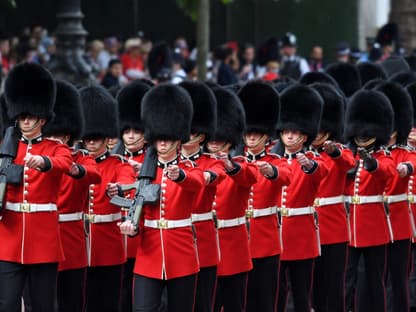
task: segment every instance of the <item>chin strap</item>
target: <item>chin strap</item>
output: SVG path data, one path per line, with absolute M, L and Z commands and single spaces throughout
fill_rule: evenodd
M 158 155 L 163 155 L 161 156 L 169 154 L 171 151 L 177 148 L 178 144 L 177 142 L 173 143 L 172 143 L 170 147 L 166 152 L 162 153 L 158 152 Z
M 360 138 L 354 137 L 354 140 L 357 146 L 360 147 L 367 148 L 375 143 L 376 139 L 375 137 L 369 138 Z
M 291 148 L 289 147 L 293 147 L 297 145 L 302 142 L 305 138 L 305 136 L 304 135 L 300 135 L 296 141 L 291 144 L 287 144 L 281 134 L 281 138 L 285 146 Z

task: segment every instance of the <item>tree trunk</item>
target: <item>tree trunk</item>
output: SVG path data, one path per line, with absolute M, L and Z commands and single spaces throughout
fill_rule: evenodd
M 390 21 L 398 24 L 402 45 L 405 50 L 406 54 L 410 54 L 416 47 L 416 1 L 412 0 L 392 0 L 391 3 Z
M 209 0 L 198 0 L 197 31 L 197 58 L 198 76 L 198 80 L 205 81 L 207 72 L 206 62 L 208 58 L 209 47 L 210 29 L 210 7 Z

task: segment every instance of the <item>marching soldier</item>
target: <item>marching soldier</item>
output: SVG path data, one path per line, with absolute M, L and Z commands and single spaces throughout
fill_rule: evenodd
M 281 195 L 282 186 L 290 184 L 290 170 L 285 159 L 273 154 L 269 154 L 266 150 L 266 143 L 275 132 L 277 123 L 280 104 L 280 97 L 272 86 L 261 81 L 253 81 L 247 83 L 238 94 L 244 106 L 247 126 L 244 136 L 245 145 L 247 149 L 246 154 L 248 161 L 253 163 L 258 167 L 257 180 L 250 190 L 246 215 L 249 225 L 249 237 L 251 254 L 253 265 L 253 270 L 249 272 L 247 294 L 247 311 L 275 311 L 278 281 L 279 257 L 281 250 L 281 237 L 278 223 L 277 208 L 277 203 Z
M 87 292 L 87 311 L 119 311 L 123 264 L 126 260 L 123 239 L 117 225 L 121 218 L 120 208 L 110 203 L 111 196 L 122 195 L 118 184 L 128 184 L 135 181 L 135 174 L 133 169 L 121 156 L 111 155 L 107 147 L 108 138 L 118 137 L 119 130 L 115 99 L 104 88 L 96 86 L 83 87 L 80 91 L 86 126 L 83 135 L 83 144 L 95 161 L 102 178 L 100 184 L 90 184 L 88 198 L 88 209 L 85 215 L 85 219 L 88 235 L 87 241 L 88 247 Z
M 350 267 L 356 270 L 361 256 L 364 257 L 367 284 L 372 286 L 368 288 L 368 297 L 371 311 L 386 311 L 385 284 L 385 272 L 388 242 L 393 240 L 388 209 L 383 203 L 383 194 L 387 186 L 392 184 L 396 171 L 394 163 L 388 152 L 381 147 L 388 143 L 393 127 L 393 112 L 390 102 L 386 96 L 376 91 L 361 90 L 354 94 L 347 106 L 346 117 L 345 137 L 352 147 L 357 149 L 356 159 L 358 164 L 354 180 L 354 187 L 351 199 L 351 211 L 350 220 L 351 238 L 349 252 Z
M 282 147 L 282 156 L 286 158 L 292 173 L 290 185 L 283 187 L 282 195 L 279 200 L 282 231 L 283 249 L 281 256 L 281 264 L 278 300 L 278 311 L 284 311 L 288 293 L 288 280 L 289 278 L 293 296 L 295 311 L 310 311 L 311 294 L 314 260 L 320 253 L 319 233 L 317 215 L 313 205 L 321 182 L 327 173 L 327 169 L 320 157 L 311 151 L 305 151 L 317 135 L 323 105 L 323 101 L 319 93 L 307 86 L 301 85 L 293 85 L 283 91 L 281 97 L 281 106 L 278 127 L 281 138 L 279 142 Z
M 257 169 L 255 165 L 247 162 L 246 158 L 242 156 L 230 158 L 231 149 L 240 143 L 245 129 L 245 118 L 244 109 L 238 97 L 233 93 L 223 88 L 217 87 L 212 89 L 216 97 L 218 110 L 217 121 L 217 128 L 214 135 L 207 144 L 207 150 L 222 162 L 227 176 L 217 187 L 216 199 L 213 203 L 216 215 L 221 259 L 217 269 L 218 282 L 214 306 L 214 311 L 244 311 L 246 300 L 246 289 L 248 272 L 252 269 L 252 264 L 249 246 L 245 215 L 251 187 L 256 181 Z
M 195 198 L 200 191 L 204 184 L 204 176 L 202 170 L 193 166 L 192 162 L 188 161 L 181 162 L 178 152 L 179 144 L 189 141 L 192 115 L 192 100 L 186 91 L 180 87 L 169 84 L 161 84 L 149 90 L 142 100 L 141 114 L 145 129 L 145 140 L 149 143 L 148 154 L 150 149 L 157 151 L 156 174 L 152 184 L 160 184 L 160 195 L 154 204 L 144 204 L 141 225 L 138 233 L 133 223 L 129 220 L 119 224 L 121 233 L 131 235 L 140 234 L 134 271 L 134 311 L 156 311 L 160 305 L 163 288 L 167 289 L 168 311 L 193 311 L 197 274 L 199 270 L 198 260 L 192 227 L 191 215 Z M 147 166 L 146 159 L 142 168 Z
M 83 150 L 72 150 L 72 165 L 69 172 L 62 177 L 57 203 L 59 215 L 60 231 L 65 259 L 59 263 L 58 286 L 58 311 L 83 311 L 85 299 L 85 281 L 87 262 L 87 255 L 83 217 L 83 213 L 88 206 L 87 197 L 90 183 L 100 184 L 101 177 L 96 167 L 95 161 Z M 79 93 L 75 87 L 65 81 L 57 81 L 57 95 L 54 109 L 55 117 L 52 122 L 47 123 L 44 128 L 44 135 L 72 147 L 74 142 L 80 138 L 84 127 L 84 121 Z
M 56 84 L 49 72 L 38 64 L 22 63 L 14 67 L 10 72 L 5 82 L 5 97 L 8 117 L 16 122 L 15 139 L 3 141 L 1 149 L 12 149 L 17 146 L 17 152 L 13 161 L 14 167 L 7 171 L 8 184 L 5 199 L 1 198 L 4 207 L 0 216 L 0 311 L 16 311 L 20 305 L 23 289 L 26 283 L 32 296 L 32 307 L 34 311 L 55 311 L 56 291 L 56 283 L 58 272 L 58 262 L 64 260 L 64 256 L 60 237 L 57 206 L 58 190 L 62 176 L 71 170 L 72 159 L 69 149 L 64 145 L 42 137 L 42 127 L 52 119 L 56 93 Z M 12 173 L 18 178 L 12 183 Z
M 393 82 L 381 82 L 374 90 L 384 93 L 389 99 L 394 112 L 394 129 L 392 134 L 388 143 L 388 149 L 396 167 L 398 174 L 395 175 L 393 181 L 389 186 L 385 193 L 390 212 L 390 216 L 393 233 L 394 241 L 388 245 L 388 271 L 392 287 L 393 302 L 393 311 L 409 311 L 409 305 L 408 280 L 409 269 L 411 240 L 416 231 L 413 217 L 407 195 L 409 180 L 414 171 L 414 167 L 416 163 L 416 155 L 410 152 L 406 146 L 408 137 L 412 128 L 413 116 L 413 108 L 411 98 L 405 89 L 398 84 Z M 371 283 L 366 285 L 371 288 Z
M 218 184 L 224 179 L 225 175 L 222 163 L 211 155 L 202 152 L 203 144 L 211 138 L 215 132 L 217 121 L 217 104 L 216 99 L 212 91 L 202 82 L 191 81 L 181 82 L 180 86 L 185 88 L 192 98 L 194 113 L 191 126 L 191 140 L 181 145 L 181 159 L 191 161 L 204 171 L 205 182 L 205 186 L 198 195 L 194 205 L 192 216 L 192 221 L 195 229 L 198 251 L 200 270 L 198 274 L 195 304 L 195 311 L 200 312 L 210 312 L 213 308 L 213 300 L 217 277 L 217 266 L 219 262 L 219 255 L 217 233 L 212 208 L 212 203 L 214 202 Z
M 311 85 L 321 96 L 324 101 L 323 111 L 318 135 L 312 143 L 311 149 L 316 153 L 320 154 L 328 169 L 328 173 L 321 182 L 315 200 L 315 207 L 318 214 L 321 246 L 321 256 L 316 259 L 313 283 L 313 305 L 315 311 L 345 311 L 345 305 L 344 299 L 345 295 L 344 286 L 349 236 L 349 215 L 344 202 L 344 192 L 347 172 L 355 167 L 355 160 L 352 152 L 338 143 L 342 140 L 344 121 L 344 98 L 336 88 L 326 83 L 316 83 Z
M 129 163 L 135 169 L 137 176 L 144 159 L 145 153 L 144 126 L 140 116 L 140 110 L 142 98 L 150 88 L 147 84 L 139 80 L 131 82 L 119 91 L 117 98 L 118 102 L 118 109 L 120 124 L 121 141 L 117 148 L 115 148 L 111 153 L 122 155 L 127 159 Z M 126 235 L 124 239 L 127 253 L 127 261 L 124 267 L 123 273 L 122 306 L 122 311 L 128 312 L 132 311 L 132 298 L 133 272 L 139 236 L 130 237 Z

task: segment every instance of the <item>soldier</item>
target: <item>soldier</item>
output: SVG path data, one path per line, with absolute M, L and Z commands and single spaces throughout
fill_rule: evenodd
M 360 258 L 364 256 L 366 280 L 369 286 L 368 297 L 371 311 L 386 311 L 385 284 L 385 272 L 387 252 L 387 243 L 393 240 L 388 211 L 383 203 L 383 194 L 387 186 L 391 185 L 396 171 L 394 163 L 388 152 L 382 148 L 382 145 L 387 144 L 392 133 L 393 119 L 393 112 L 390 102 L 386 96 L 376 91 L 360 90 L 350 100 L 347 107 L 346 115 L 345 138 L 357 151 L 356 158 L 358 163 L 354 181 L 354 187 L 351 199 L 351 213 L 350 217 L 351 239 L 349 251 L 349 268 L 356 271 Z M 355 289 L 355 284 L 349 286 Z
M 328 169 L 328 173 L 320 184 L 315 201 L 315 207 L 318 214 L 321 246 L 321 256 L 316 260 L 313 284 L 313 305 L 315 311 L 345 311 L 344 292 L 345 271 L 347 262 L 347 254 L 349 238 L 349 214 L 344 204 L 344 192 L 347 172 L 355 167 L 355 160 L 351 151 L 338 143 L 342 140 L 344 117 L 344 98 L 336 88 L 326 83 L 316 83 L 311 85 L 321 96 L 324 101 L 323 111 L 318 135 L 312 143 L 311 150 L 320 154 Z
M 246 154 L 248 161 L 254 163 L 257 167 L 257 181 L 251 188 L 246 213 L 249 226 L 250 247 L 253 266 L 253 270 L 249 272 L 248 278 L 247 301 L 247 311 L 275 311 L 277 292 L 279 264 L 279 256 L 282 248 L 280 231 L 278 223 L 277 208 L 277 203 L 281 195 L 282 186 L 290 184 L 290 171 L 286 160 L 277 155 L 268 153 L 266 149 L 266 143 L 275 132 L 280 104 L 280 97 L 272 86 L 261 81 L 252 81 L 245 85 L 238 94 L 244 106 L 247 126 L 244 136 L 245 145 L 247 149 Z
M 387 203 L 389 207 L 392 230 L 393 230 L 394 241 L 388 245 L 388 255 L 387 259 L 389 276 L 391 281 L 393 298 L 392 302 L 394 311 L 409 311 L 409 305 L 408 280 L 410 257 L 411 238 L 415 235 L 415 226 L 411 208 L 408 202 L 407 194 L 409 181 L 410 176 L 413 174 L 416 161 L 416 155 L 410 152 L 406 146 L 408 137 L 412 128 L 413 114 L 412 100 L 406 90 L 398 84 L 393 82 L 383 82 L 373 89 L 384 93 L 389 99 L 394 112 L 394 130 L 391 136 L 387 147 L 394 161 L 398 174 L 395 175 L 392 183 L 385 192 Z M 370 283 L 367 287 L 371 287 Z
M 245 215 L 251 186 L 256 182 L 257 170 L 256 166 L 247 162 L 246 158 L 242 156 L 231 158 L 230 151 L 241 142 L 245 124 L 245 118 L 244 109 L 238 97 L 231 91 L 218 87 L 213 89 L 218 104 L 217 127 L 214 135 L 207 144 L 207 150 L 222 162 L 227 176 L 217 187 L 216 199 L 213 204 L 217 218 L 220 250 L 221 259 L 217 269 L 218 282 L 214 306 L 214 311 L 219 311 L 223 308 L 223 312 L 234 311 L 244 311 L 246 299 L 246 288 L 248 272 L 252 269 L 251 256 L 249 246 Z
M 121 218 L 120 208 L 110 203 L 111 197 L 122 194 L 117 184 L 127 184 L 135 181 L 135 174 L 133 169 L 124 158 L 118 155 L 111 155 L 107 147 L 108 138 L 118 137 L 119 130 L 115 99 L 104 88 L 97 86 L 83 87 L 80 91 L 86 126 L 83 135 L 83 144 L 95 161 L 102 177 L 101 184 L 90 184 L 89 188 L 88 207 L 85 217 L 88 237 L 87 300 L 87 311 L 118 311 L 120 298 L 123 265 L 126 260 L 123 239 L 118 228 L 117 223 Z
M 150 145 L 146 153 L 156 150 L 156 174 L 152 184 L 160 184 L 161 188 L 160 195 L 154 204 L 143 204 L 142 225 L 139 233 L 130 220 L 119 224 L 122 234 L 134 235 L 138 233 L 141 237 L 138 244 L 134 274 L 134 311 L 156 311 L 160 305 L 162 291 L 166 287 L 168 299 L 168 311 L 193 311 L 197 272 L 199 271 L 198 258 L 192 228 L 191 215 L 194 201 L 204 184 L 204 176 L 202 170 L 194 167 L 191 161 L 181 162 L 178 153 L 179 144 L 189 141 L 192 112 L 192 100 L 186 91 L 181 87 L 169 84 L 160 84 L 149 91 L 143 98 L 141 109 L 141 114 L 145 128 L 145 139 Z M 146 160 L 142 167 L 147 166 Z
M 2 148 L 11 148 L 3 145 L 9 143 L 17 145 L 17 154 L 13 160 L 14 164 L 20 166 L 21 171 L 13 168 L 20 181 L 7 185 L 6 197 L 3 202 L 4 208 L 1 213 L 0 232 L 0 311 L 15 311 L 19 308 L 23 289 L 26 282 L 33 297 L 32 306 L 35 311 L 55 311 L 54 306 L 56 299 L 56 281 L 58 273 L 58 262 L 64 260 L 64 256 L 60 237 L 57 207 L 58 189 L 63 175 L 69 171 L 72 163 L 70 151 L 66 146 L 55 141 L 43 138 L 42 128 L 52 118 L 56 94 L 56 84 L 49 72 L 38 64 L 22 63 L 14 67 L 10 72 L 5 82 L 5 97 L 8 117 L 16 122 L 16 139 L 10 142 L 4 141 Z
M 88 155 L 86 151 L 72 149 L 72 166 L 67 174 L 63 176 L 60 185 L 60 191 L 57 203 L 59 215 L 60 231 L 65 259 L 59 263 L 58 286 L 58 311 L 83 311 L 83 305 L 85 301 L 85 281 L 87 262 L 87 256 L 83 215 L 88 206 L 87 197 L 90 183 L 98 184 L 102 180 L 97 168 L 94 159 Z M 69 146 L 73 146 L 74 141 L 80 139 L 84 126 L 84 121 L 79 93 L 75 87 L 65 81 L 57 81 L 57 95 L 54 109 L 55 117 L 52 122 L 46 124 L 43 131 L 44 135 L 61 142 Z
M 219 262 L 219 255 L 217 233 L 213 216 L 212 203 L 214 202 L 218 184 L 224 179 L 225 175 L 222 163 L 211 155 L 202 152 L 203 144 L 211 138 L 215 132 L 217 121 L 217 104 L 216 99 L 213 93 L 203 82 L 187 81 L 180 84 L 190 95 L 192 99 L 194 111 L 191 127 L 191 139 L 181 146 L 181 160 L 190 160 L 195 163 L 198 167 L 204 170 L 205 186 L 198 195 L 194 205 L 192 219 L 196 234 L 199 260 L 200 272 L 198 273 L 195 303 L 195 311 L 202 312 L 207 312 L 212 311 L 214 294 L 216 283 L 217 266 Z
M 347 98 L 351 97 L 354 93 L 360 89 L 362 84 L 361 81 L 360 74 L 356 66 L 352 64 L 348 63 L 334 63 L 327 66 L 326 73 L 333 77 L 337 82 L 339 87 L 344 94 Z
M 319 233 L 317 215 L 313 205 L 321 181 L 327 173 L 327 169 L 319 155 L 306 150 L 317 134 L 323 105 L 323 101 L 319 93 L 307 86 L 301 85 L 294 85 L 282 91 L 281 100 L 281 106 L 278 127 L 281 138 L 278 144 L 284 146 L 281 150 L 282 156 L 286 158 L 292 171 L 291 184 L 283 187 L 282 195 L 279 200 L 282 231 L 283 249 L 281 256 L 281 265 L 278 301 L 278 311 L 284 311 L 288 293 L 288 280 L 289 278 L 294 301 L 295 311 L 310 311 L 311 294 L 314 260 L 320 253 Z
M 140 110 L 142 98 L 150 88 L 147 84 L 139 80 L 131 82 L 119 91 L 117 98 L 118 102 L 118 110 L 120 122 L 121 143 L 111 153 L 123 155 L 133 167 L 138 175 L 141 166 L 144 160 L 145 153 L 144 126 L 140 116 Z M 124 266 L 123 275 L 122 306 L 122 311 L 128 312 L 132 311 L 132 298 L 133 272 L 139 236 L 131 237 L 126 235 L 124 239 L 125 246 L 127 253 L 127 261 Z M 126 214 L 125 208 L 121 210 Z

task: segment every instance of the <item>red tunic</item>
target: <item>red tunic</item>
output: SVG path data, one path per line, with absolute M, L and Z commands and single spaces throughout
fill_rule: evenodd
M 280 207 L 292 208 L 293 209 L 299 208 L 312 207 L 322 179 L 326 176 L 328 171 L 321 158 L 316 154 L 310 151 L 305 153 L 307 157 L 315 161 L 315 168 L 309 173 L 305 173 L 296 159 L 293 159 L 296 155 L 285 155 L 292 172 L 290 185 L 283 188 L 282 196 L 280 202 Z M 281 254 L 281 260 L 298 260 L 314 258 L 319 255 L 319 248 L 314 217 L 312 214 L 298 216 L 282 217 L 281 221 L 282 225 L 282 230 L 283 250 Z
M 346 182 L 346 175 L 349 170 L 355 168 L 355 160 L 351 151 L 338 145 L 339 150 L 341 154 L 337 157 L 333 158 L 324 151 L 320 154 L 328 170 L 328 174 L 323 178 L 318 189 L 317 198 L 325 198 L 336 197 L 344 195 Z M 344 202 L 341 203 L 325 205 L 316 207 L 319 219 L 319 227 L 321 244 L 333 244 L 347 242 L 349 241 L 347 216 L 345 209 Z
M 168 229 L 160 229 L 143 226 L 139 234 L 141 238 L 138 245 L 134 273 L 151 278 L 165 280 L 181 277 L 197 273 L 199 270 L 197 251 L 191 226 L 187 226 Z M 189 161 L 182 162 L 178 165 L 184 173 L 184 179 L 179 182 L 175 182 L 167 178 L 162 163 L 157 169 L 157 174 L 153 183 L 157 184 L 161 184 L 161 195 L 159 203 L 152 205 L 144 205 L 142 216 L 143 220 L 159 220 L 163 218 L 166 220 L 179 220 L 190 219 L 196 194 L 199 192 L 204 185 L 204 177 L 201 169 L 191 167 Z M 176 160 L 169 164 L 177 164 Z
M 261 209 L 272 207 L 276 207 L 278 200 L 281 196 L 282 186 L 289 185 L 290 181 L 291 170 L 288 165 L 286 159 L 281 158 L 277 155 L 271 154 L 267 154 L 264 152 L 254 156 L 256 161 L 264 161 L 269 163 L 277 168 L 278 176 L 272 179 L 267 178 L 257 171 L 257 182 L 251 188 L 250 195 L 248 201 L 248 208 Z M 249 229 L 250 233 L 250 248 L 252 258 L 262 258 L 276 255 L 281 253 L 281 248 L 280 244 L 281 238 L 278 222 L 277 213 L 271 215 L 254 218 L 249 218 L 250 225 Z
M 59 195 L 57 203 L 59 214 L 63 215 L 67 214 L 86 212 L 88 205 L 88 196 L 89 184 L 98 184 L 101 180 L 101 176 L 97 169 L 96 161 L 84 151 L 75 151 L 72 155 L 73 162 L 82 168 L 83 174 L 78 177 L 72 177 L 66 174 L 62 177 Z M 76 221 L 60 222 L 60 232 L 65 256 L 65 260 L 59 263 L 59 271 L 82 268 L 87 266 L 87 254 L 84 224 L 83 220 Z
M 104 215 L 120 213 L 120 207 L 110 204 L 110 199 L 106 193 L 106 188 L 108 183 L 130 184 L 136 180 L 134 169 L 119 155 L 111 155 L 107 152 L 96 159 L 97 167 L 101 174 L 102 179 L 100 184 L 91 184 L 89 191 L 89 214 Z M 98 223 L 90 223 L 89 230 L 89 266 L 93 267 L 98 266 L 120 265 L 126 261 L 123 237 L 117 224 L 121 219 L 110 222 Z
M 138 241 L 140 238 L 139 234 L 133 237 L 126 235 L 125 234 L 125 239 L 124 237 L 127 253 L 127 258 L 135 258 L 136 256 Z M 144 149 L 142 149 L 138 151 L 133 153 L 130 153 L 127 151 L 124 152 L 124 156 L 129 160 L 133 160 L 139 163 L 143 163 L 144 161 L 145 154 Z M 124 211 L 124 215 L 127 215 L 128 211 Z
M 350 220 L 352 239 L 350 245 L 354 247 L 365 247 L 381 245 L 388 243 L 390 239 L 386 217 L 383 203 L 378 203 L 356 204 L 352 203 L 350 206 L 351 211 Z M 377 161 L 377 167 L 374 171 L 369 172 L 363 168 L 363 161 L 360 160 L 355 179 L 354 186 L 354 196 L 366 196 L 383 195 L 385 190 L 389 188 L 396 173 L 395 165 L 391 157 L 382 150 L 378 150 L 371 154 Z M 359 159 L 357 154 L 356 160 Z
M 389 204 L 391 222 L 395 241 L 400 240 L 408 239 L 412 238 L 411 214 L 409 210 L 409 204 L 407 200 L 402 201 Z M 416 168 L 416 155 L 408 150 L 407 148 L 401 147 L 396 147 L 391 150 L 391 157 L 392 157 L 396 167 L 400 163 L 409 163 L 414 168 Z M 407 194 L 410 175 L 402 178 L 397 174 L 396 174 L 390 187 L 386 192 L 386 195 L 394 195 Z
M 17 212 L 4 209 L 2 213 L 2 220 L 0 224 L 0 260 L 28 264 L 59 262 L 64 258 L 60 235 L 57 211 L 33 212 Z M 48 139 L 38 137 L 30 142 L 23 139 L 19 141 L 17 154 L 14 163 L 24 165 L 24 158 L 28 154 L 45 156 L 51 165 L 43 172 L 25 167 L 23 181 L 19 186 L 7 185 L 6 199 L 8 203 L 17 204 L 21 203 L 36 204 L 56 204 L 62 175 L 68 171 L 72 163 L 71 153 L 67 146 Z
M 247 163 L 245 157 L 238 157 L 233 160 L 241 167 L 235 174 L 227 175 L 223 181 L 217 187 L 216 200 L 214 204 L 218 220 L 226 220 L 244 217 L 248 201 L 251 186 L 257 181 L 257 167 L 253 164 Z M 237 273 L 246 272 L 252 269 L 251 253 L 250 253 L 247 228 L 245 224 L 219 229 L 220 261 L 217 271 L 217 275 L 221 276 L 239 274 Z
M 224 168 L 223 164 L 208 154 L 201 154 L 200 152 L 188 158 L 190 160 L 196 163 L 196 166 L 202 170 L 212 172 L 217 177 L 210 184 L 205 186 L 197 195 L 195 201 L 192 213 L 195 214 L 202 214 L 212 212 L 212 203 L 214 203 L 217 186 L 225 177 Z M 194 222 L 194 226 L 196 234 L 199 260 L 199 264 L 201 268 L 204 267 L 216 266 L 219 262 L 219 255 L 217 233 L 213 219 L 209 220 Z

